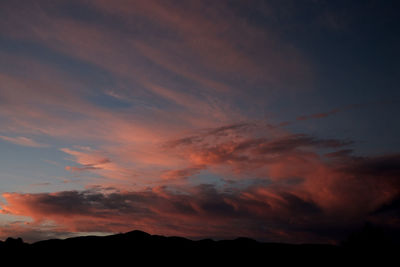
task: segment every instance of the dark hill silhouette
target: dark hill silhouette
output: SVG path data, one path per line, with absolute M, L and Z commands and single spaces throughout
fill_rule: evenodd
M 302 244 L 298 245 L 278 243 L 264 243 L 246 238 L 239 238 L 232 240 L 215 241 L 210 239 L 195 241 L 180 237 L 168 237 L 156 235 L 151 235 L 141 231 L 133 231 L 128 233 L 105 236 L 86 236 L 64 239 L 56 239 L 41 241 L 31 244 L 24 243 L 21 239 L 8 238 L 5 242 L 0 242 L 0 255 L 3 259 L 8 257 L 18 261 L 58 263 L 75 262 L 87 262 L 93 264 L 98 264 L 107 262 L 114 263 L 118 262 L 123 263 L 129 262 L 129 265 L 135 266 L 139 262 L 144 261 L 150 265 L 157 263 L 190 264 L 209 264 L 217 262 L 224 263 L 243 263 L 247 266 L 260 266 L 269 263 L 305 263 L 331 266 L 346 263 L 375 260 L 382 261 L 387 260 L 397 252 L 394 248 L 385 247 L 386 251 L 379 250 L 377 254 L 369 252 L 363 253 L 363 247 L 353 247 L 349 241 L 345 246 L 340 246 L 316 244 Z

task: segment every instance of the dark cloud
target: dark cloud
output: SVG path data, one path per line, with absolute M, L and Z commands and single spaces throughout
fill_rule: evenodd
M 301 121 L 301 120 L 305 120 L 317 118 L 324 118 L 335 114 L 343 110 L 341 109 L 337 108 L 339 109 L 334 109 L 330 111 L 327 112 L 317 113 L 309 115 L 305 115 L 297 117 L 296 120 Z
M 317 214 L 322 212 L 322 209 L 315 203 L 311 200 L 306 200 L 299 197 L 293 194 L 289 193 L 282 193 L 283 200 L 284 199 L 287 203 L 288 209 L 291 210 L 295 211 L 295 213 L 299 213 L 302 216 L 306 216 L 312 214 Z
M 257 225 L 259 229 L 263 225 L 275 225 L 276 221 L 285 221 L 290 213 L 292 218 L 319 215 L 321 210 L 315 203 L 290 193 L 283 192 L 277 196 L 278 198 L 264 196 L 251 188 L 232 192 L 226 192 L 218 190 L 212 185 L 204 184 L 191 189 L 190 194 L 171 191 L 164 187 L 152 191 L 103 193 L 96 190 L 76 191 L 67 191 L 55 193 L 27 194 L 10 194 L 4 195 L 9 204 L 3 206 L 3 210 L 11 214 L 18 214 L 28 209 L 31 214 L 25 214 L 37 221 L 50 220 L 62 225 L 64 229 L 75 229 L 89 231 L 115 232 L 121 229 L 128 230 L 139 222 L 151 221 L 159 225 L 165 225 L 160 231 L 172 232 L 171 228 L 165 229 L 166 225 L 180 231 L 182 235 L 190 236 L 197 232 L 205 236 L 219 235 L 218 229 L 235 221 L 238 225 L 231 225 L 223 231 L 230 237 L 238 236 L 240 232 L 245 231 L 254 237 L 267 238 L 266 233 L 276 229 L 270 229 L 264 232 L 252 232 L 251 228 Z M 182 232 L 185 226 L 191 228 L 192 232 Z M 203 228 L 204 224 L 210 224 L 205 233 Z
M 377 210 L 372 213 L 376 215 L 385 214 L 390 214 L 398 218 L 396 219 L 400 219 L 400 195 L 399 195 L 389 202 L 384 204 L 377 209 Z
M 336 152 L 326 153 L 325 155 L 326 157 L 331 158 L 343 159 L 344 158 L 350 156 L 350 154 L 354 151 L 351 149 L 341 149 L 343 150 L 334 151 Z
M 178 139 L 167 142 L 165 146 L 169 148 L 173 148 L 179 146 L 196 145 L 194 144 L 203 142 L 205 138 L 212 137 L 225 137 L 232 133 L 236 134 L 240 132 L 245 131 L 253 127 L 256 127 L 256 125 L 251 123 L 239 123 L 235 124 L 232 124 L 219 127 L 210 129 L 201 130 L 199 134 Z
M 256 127 L 256 125 L 251 123 L 240 123 L 236 124 L 233 124 L 220 127 L 208 130 L 204 135 L 207 136 L 226 136 L 228 133 L 233 132 L 244 131 L 252 127 Z
M 165 145 L 166 147 L 173 148 L 177 146 L 184 145 L 191 145 L 202 140 L 203 139 L 199 136 L 191 136 L 187 137 L 171 141 L 170 141 L 166 144 Z
M 283 153 L 304 147 L 330 148 L 337 148 L 349 145 L 354 142 L 334 139 L 321 139 L 303 134 L 296 134 L 294 135 L 290 135 L 273 140 L 262 140 L 258 145 L 256 151 L 261 154 L 268 153 Z
M 240 135 L 244 125 L 235 125 L 235 127 L 223 127 L 209 133 L 215 133 L 214 135 L 190 137 L 174 141 L 172 146 L 170 142 L 168 149 L 178 149 L 183 152 L 183 156 L 194 160 L 193 164 L 197 165 L 201 165 L 205 168 L 209 165 L 215 165 L 228 164 L 234 166 L 234 168 L 253 167 L 258 166 L 262 167 L 281 158 L 297 154 L 297 155 L 311 153 L 317 154 L 316 149 L 336 149 L 352 145 L 353 141 L 333 139 L 323 139 L 304 134 L 297 134 L 262 137 L 257 137 L 254 135 Z M 235 132 L 226 138 L 220 134 L 222 129 Z M 208 138 L 215 135 L 217 135 L 217 138 Z
M 353 158 L 353 162 L 346 167 L 346 171 L 353 173 L 357 175 L 364 175 L 378 177 L 385 176 L 389 176 L 397 179 L 395 180 L 400 180 L 398 177 L 400 177 L 400 154 L 394 154 L 390 155 L 386 155 L 374 157 L 365 157 Z

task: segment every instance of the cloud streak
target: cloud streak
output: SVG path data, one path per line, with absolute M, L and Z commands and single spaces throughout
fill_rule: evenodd
M 4 141 L 12 143 L 18 145 L 23 146 L 40 148 L 42 147 L 46 147 L 49 145 L 39 143 L 30 138 L 19 136 L 20 137 L 16 137 L 2 136 L 0 134 L 0 139 L 2 139 Z

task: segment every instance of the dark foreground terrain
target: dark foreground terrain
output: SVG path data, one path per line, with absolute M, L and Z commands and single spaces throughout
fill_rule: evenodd
M 133 231 L 126 233 L 100 237 L 96 236 L 89 236 L 72 238 L 61 240 L 50 240 L 42 241 L 31 244 L 24 243 L 22 239 L 9 238 L 4 242 L 0 242 L 0 255 L 3 260 L 10 260 L 15 264 L 27 262 L 32 263 L 49 263 L 56 265 L 67 263 L 78 265 L 85 263 L 94 264 L 109 263 L 115 266 L 125 265 L 134 266 L 153 265 L 159 263 L 184 265 L 188 266 L 202 264 L 212 265 L 214 263 L 231 264 L 236 263 L 247 266 L 273 266 L 283 263 L 307 263 L 311 265 L 330 266 L 336 266 L 342 264 L 376 263 L 380 266 L 386 266 L 391 259 L 398 263 L 397 253 L 400 253 L 395 246 L 387 246 L 383 244 L 372 247 L 367 247 L 360 244 L 340 246 L 307 244 L 299 245 L 272 243 L 263 243 L 245 238 L 239 238 L 234 240 L 214 241 L 209 239 L 196 241 L 178 237 L 168 237 L 152 235 L 139 231 Z

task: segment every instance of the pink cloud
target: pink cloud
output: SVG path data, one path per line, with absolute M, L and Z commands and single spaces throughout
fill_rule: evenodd
M 161 178 L 165 180 L 177 180 L 187 178 L 192 176 L 198 173 L 205 168 L 201 165 L 196 165 L 198 166 L 193 166 L 183 169 L 172 170 L 168 170 L 164 171 L 161 175 Z
M 198 99 L 190 102 L 200 102 L 211 111 L 204 115 L 230 118 L 240 115 L 240 111 L 233 114 L 233 105 L 227 104 L 239 98 L 256 103 L 260 98 L 247 99 L 250 95 L 235 86 L 236 81 L 227 81 L 225 71 L 232 73 L 240 73 L 249 83 L 266 79 L 273 84 L 280 84 L 281 89 L 294 87 L 281 85 L 292 78 L 296 81 L 312 79 L 306 60 L 291 46 L 280 40 L 271 30 L 265 33 L 241 17 L 236 17 L 223 3 L 215 4 L 217 12 L 210 8 L 206 8 L 207 12 L 199 14 L 197 11 L 203 4 L 188 4 L 181 7 L 172 7 L 158 2 L 150 1 L 145 3 L 135 2 L 130 5 L 118 1 L 111 7 L 105 2 L 93 1 L 91 5 L 107 15 L 119 15 L 127 27 L 132 27 L 137 24 L 135 20 L 151 21 L 155 27 L 174 31 L 182 38 L 157 40 L 149 33 L 144 33 L 141 40 L 124 31 L 114 31 L 109 25 L 100 26 L 66 18 L 55 17 L 47 11 L 45 4 L 42 8 L 35 4 L 31 9 L 38 12 L 28 12 L 30 24 L 17 23 L 12 15 L 17 10 L 9 10 L 7 19 L 19 26 L 6 33 L 16 38 L 32 40 L 58 51 L 108 70 L 117 77 L 131 80 L 144 84 L 145 91 L 136 89 L 134 96 L 148 94 L 147 90 L 152 91 L 148 84 L 171 85 L 174 92 L 166 88 L 160 94 L 171 99 L 188 90 L 188 85 L 178 83 L 156 68 L 149 68 L 147 63 L 149 59 L 161 67 L 191 81 L 192 92 L 201 91 L 207 93 L 207 97 L 197 95 Z M 265 54 L 254 56 L 256 50 L 266 51 Z M 225 106 L 222 113 L 216 112 L 221 104 Z M 114 95 L 120 95 L 114 88 Z M 132 95 L 128 89 L 123 92 Z M 252 47 L 257 43 L 261 47 Z
M 373 212 L 386 210 L 399 194 L 397 176 L 399 170 L 398 154 L 388 158 L 373 158 L 346 164 L 346 166 L 331 168 L 306 163 L 301 172 L 294 170 L 297 174 L 301 173 L 303 177 L 275 181 L 269 184 L 252 185 L 247 187 L 227 187 L 220 189 L 213 185 L 188 186 L 186 185 L 154 187 L 139 191 L 93 189 L 84 191 L 70 191 L 34 194 L 8 193 L 2 194 L 8 204 L 2 204 L 2 213 L 7 214 L 27 216 L 33 219 L 33 225 L 38 228 L 51 222 L 64 232 L 121 232 L 133 229 L 140 229 L 156 234 L 180 235 L 199 238 L 207 237 L 230 238 L 243 235 L 271 241 L 301 242 L 305 240 L 319 242 L 331 242 L 339 240 L 345 236 L 337 236 L 338 231 L 343 233 L 361 224 L 366 220 L 382 221 L 382 215 Z M 388 168 L 380 177 L 359 177 L 358 173 L 366 168 L 380 168 L 387 159 L 397 164 Z
M 398 179 L 400 164 L 399 155 L 389 155 L 362 158 L 339 152 L 352 142 L 320 138 L 304 135 L 283 135 L 279 132 L 265 137 L 252 137 L 260 128 L 246 124 L 236 124 L 200 131 L 200 135 L 193 135 L 167 142 L 160 148 L 181 160 L 171 160 L 166 166 L 175 161 L 176 168 L 161 168 L 146 179 L 130 176 L 130 181 L 142 182 L 144 186 L 125 187 L 117 183 L 114 189 L 104 189 L 107 184 L 84 191 L 70 191 L 36 194 L 8 193 L 2 194 L 6 201 L 2 206 L 2 213 L 33 218 L 33 226 L 39 229 L 51 221 L 60 232 L 121 232 L 139 228 L 154 234 L 181 235 L 191 237 L 209 237 L 228 238 L 243 235 L 271 241 L 303 242 L 313 240 L 317 242 L 334 242 L 345 236 L 336 236 L 338 231 L 344 233 L 367 220 L 384 223 L 383 216 L 390 216 L 385 207 L 391 207 L 400 193 Z M 63 149 L 80 167 L 114 179 L 124 167 L 114 162 L 113 157 L 118 161 L 125 157 L 118 158 L 118 149 L 110 158 L 102 152 L 85 147 L 76 147 L 72 149 Z M 203 184 L 195 186 L 181 180 L 187 177 L 193 177 L 203 169 L 218 174 L 224 166 L 223 177 L 240 177 L 218 185 Z M 338 150 L 334 157 L 318 152 L 318 150 Z M 257 182 L 243 183 L 251 177 L 260 177 Z M 161 186 L 155 186 L 156 181 L 166 182 Z

